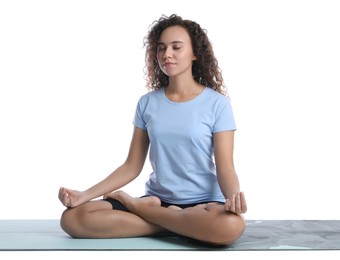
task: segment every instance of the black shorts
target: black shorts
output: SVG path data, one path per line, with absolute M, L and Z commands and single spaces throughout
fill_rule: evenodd
M 161 206 L 164 207 L 168 207 L 172 205 L 175 206 L 179 207 L 183 209 L 185 208 L 192 207 L 196 206 L 200 204 L 212 203 L 216 203 L 221 205 L 225 205 L 224 204 L 223 202 L 215 201 L 209 201 L 196 203 L 188 204 L 173 204 L 162 201 L 161 202 Z M 111 203 L 113 210 L 119 210 L 129 212 L 129 211 L 122 203 L 115 199 L 109 198 L 105 199 L 102 200 L 107 202 Z M 145 197 L 144 195 L 143 197 Z

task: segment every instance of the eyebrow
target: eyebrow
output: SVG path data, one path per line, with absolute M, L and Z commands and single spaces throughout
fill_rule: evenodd
M 169 43 L 172 44 L 180 44 L 178 43 L 183 44 L 183 42 L 181 41 L 173 41 Z M 158 45 L 165 45 L 165 43 L 163 42 L 158 42 Z

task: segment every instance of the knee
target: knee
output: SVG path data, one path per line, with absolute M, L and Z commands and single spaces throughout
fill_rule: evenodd
M 226 216 L 229 216 L 222 219 L 222 218 L 213 225 L 213 231 L 214 235 L 212 235 L 209 242 L 214 245 L 219 245 L 224 246 L 233 244 L 243 233 L 245 229 L 245 222 L 243 218 L 243 217 L 231 213 Z
M 80 213 L 79 215 L 78 209 L 74 208 L 72 209 L 66 209 L 62 214 L 60 220 L 60 225 L 61 227 L 64 231 L 65 232 L 72 237 L 77 238 L 81 237 L 80 230 L 80 221 L 82 221 L 78 218 L 82 215 Z

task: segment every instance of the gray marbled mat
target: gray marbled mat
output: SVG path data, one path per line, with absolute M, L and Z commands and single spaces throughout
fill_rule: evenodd
M 58 220 L 0 220 L 0 251 L 66 251 L 70 250 L 79 251 L 106 250 L 104 251 L 115 250 L 135 251 L 150 250 L 220 250 L 239 251 L 256 250 L 260 251 L 281 250 L 340 250 L 340 220 L 247 220 L 247 227 L 245 232 L 242 237 L 231 246 L 223 247 L 211 247 L 188 238 L 177 236 L 171 233 L 150 237 L 127 238 L 115 239 L 72 239 L 61 230 Z

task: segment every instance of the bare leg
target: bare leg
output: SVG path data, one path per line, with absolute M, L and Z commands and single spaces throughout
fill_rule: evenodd
M 128 208 L 132 212 L 146 220 L 148 222 L 162 227 L 170 231 L 208 243 L 219 245 L 224 245 L 231 244 L 241 236 L 245 228 L 245 224 L 242 217 L 225 211 L 224 206 L 213 203 L 205 204 L 180 210 L 178 208 L 171 206 L 168 208 L 162 207 L 155 203 L 150 203 L 158 198 L 153 197 L 133 198 L 124 192 L 118 191 L 113 194 L 114 198 L 118 200 Z
M 73 237 L 84 238 L 108 238 L 131 237 L 155 234 L 165 230 L 158 226 L 147 222 L 143 219 L 135 214 L 118 210 L 112 210 L 111 204 L 105 201 L 92 201 L 83 204 L 77 207 L 65 210 L 62 215 L 60 224 L 64 231 Z M 150 200 L 149 203 L 158 203 L 158 200 Z

